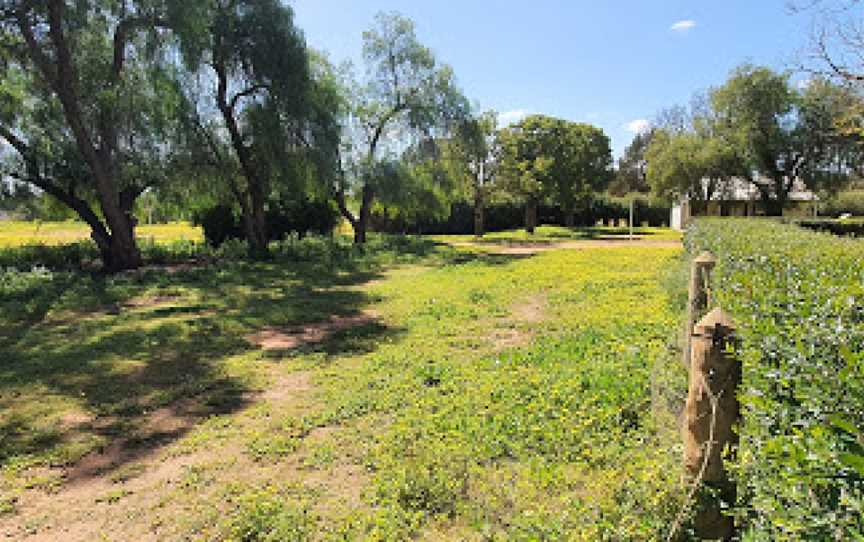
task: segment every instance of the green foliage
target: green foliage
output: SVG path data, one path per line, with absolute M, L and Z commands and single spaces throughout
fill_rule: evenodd
M 647 159 L 646 154 L 654 135 L 654 129 L 638 133 L 626 148 L 623 155 L 618 161 L 618 167 L 614 179 L 610 184 L 610 192 L 619 195 L 631 192 L 646 192 L 650 190 L 647 178 Z
M 140 0 L 132 2 L 113 1 L 32 3 L 28 2 L 4 7 L 1 15 L 6 48 L 0 72 L 0 136 L 11 149 L 0 157 L 3 180 L 28 185 L 68 207 L 91 227 L 106 267 L 115 270 L 136 267 L 141 263 L 132 233 L 134 223 L 131 214 L 137 196 L 147 188 L 166 184 L 172 177 L 190 107 L 180 88 L 180 67 L 175 60 L 176 28 L 184 26 L 188 10 L 167 9 L 163 2 Z M 205 2 L 185 2 L 198 7 Z
M 735 70 L 725 84 L 711 92 L 711 101 L 718 133 L 733 146 L 744 160 L 746 171 L 756 172 L 764 178 L 758 185 L 766 202 L 773 201 L 780 205 L 784 203 L 795 179 L 801 179 L 811 190 L 840 188 L 848 180 L 849 173 L 861 164 L 861 151 L 855 135 L 841 133 L 838 124 L 845 112 L 855 100 L 848 90 L 819 79 L 802 92 L 791 86 L 788 74 L 774 72 L 768 68 L 745 65 Z
M 864 191 L 855 190 L 841 192 L 832 198 L 828 199 L 825 203 L 820 205 L 820 214 L 831 217 L 838 218 L 842 215 L 846 214 L 850 214 L 855 217 L 864 217 Z
M 737 68 L 722 86 L 712 89 L 706 97 L 696 96 L 692 110 L 681 108 L 665 111 L 658 121 L 659 127 L 652 132 L 645 156 L 647 163 L 647 180 L 655 194 L 670 200 L 686 195 L 699 204 L 713 197 L 721 199 L 728 190 L 747 182 L 758 193 L 767 214 L 780 215 L 792 191 L 804 186 L 814 192 L 833 193 L 842 188 L 861 165 L 863 156 L 859 135 L 842 127 L 843 120 L 860 104 L 860 100 L 851 89 L 818 79 L 802 90 L 792 86 L 787 73 L 778 73 L 763 67 L 744 65 Z
M 586 205 L 595 193 L 603 190 L 611 179 L 612 160 L 609 139 L 600 129 L 586 124 L 575 123 L 535 114 L 500 132 L 501 154 L 500 174 L 502 182 L 506 189 L 518 196 L 539 203 L 548 197 L 567 211 L 575 210 L 577 204 Z
M 330 235 L 338 223 L 338 212 L 331 201 L 315 201 L 302 196 L 300 199 L 291 200 L 271 201 L 266 214 L 268 226 L 268 241 L 281 241 L 292 234 L 302 238 L 309 233 L 321 235 Z M 218 205 L 198 211 L 194 218 L 196 223 L 202 226 L 206 240 L 217 249 L 228 239 L 245 239 L 241 218 L 230 205 Z
M 431 50 L 418 41 L 413 21 L 396 13 L 381 13 L 376 18 L 374 27 L 363 34 L 364 45 L 363 50 L 367 73 L 364 82 L 350 82 L 350 112 L 345 120 L 347 137 L 344 147 L 345 174 L 338 182 L 336 188 L 342 213 L 355 229 L 355 240 L 363 243 L 373 204 L 377 199 L 397 206 L 404 214 L 416 216 L 430 207 L 442 209 L 442 181 L 450 181 L 440 165 L 430 163 L 427 148 L 436 146 L 435 141 L 448 135 L 468 114 L 468 102 L 456 85 L 452 68 L 438 62 Z M 346 195 L 352 191 L 361 204 L 356 217 L 345 205 Z M 398 164 L 398 157 L 408 144 L 408 163 Z
M 654 134 L 646 152 L 647 170 L 647 180 L 654 194 L 668 201 L 674 201 L 685 194 L 698 202 L 705 202 L 714 197 L 721 196 L 731 177 L 743 173 L 738 152 L 727 140 L 697 132 L 689 132 L 674 133 L 659 128 Z
M 238 509 L 230 519 L 227 529 L 227 540 L 239 542 L 302 542 L 310 539 L 313 532 L 313 523 L 307 511 L 295 509 L 286 504 L 284 496 L 279 495 L 271 489 L 267 488 L 259 491 L 243 494 L 235 499 Z
M 822 231 L 831 233 L 840 236 L 864 237 L 864 223 L 860 220 L 844 220 L 822 219 L 807 219 L 793 222 L 802 227 L 817 231 Z
M 687 234 L 686 243 L 691 255 L 709 249 L 719 257 L 714 287 L 717 302 L 737 320 L 740 343 L 736 351 L 743 364 L 741 442 L 734 471 L 739 488 L 740 516 L 746 527 L 745 540 L 852 540 L 864 536 L 864 476 L 860 469 L 864 452 L 864 326 L 864 291 L 860 282 L 864 247 L 857 241 L 841 239 L 766 220 L 700 220 Z

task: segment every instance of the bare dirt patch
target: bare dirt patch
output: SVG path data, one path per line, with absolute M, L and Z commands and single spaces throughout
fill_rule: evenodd
M 531 297 L 524 301 L 512 307 L 510 316 L 500 321 L 506 328 L 496 330 L 492 336 L 496 352 L 502 351 L 527 345 L 534 336 L 534 332 L 529 325 L 541 323 L 545 318 L 548 303 L 545 295 L 540 294 Z
M 291 350 L 309 344 L 314 344 L 323 342 L 337 332 L 374 323 L 379 320 L 378 315 L 370 310 L 355 315 L 347 316 L 331 316 L 328 320 L 291 328 L 271 327 L 266 328 L 245 337 L 247 341 L 265 351 Z
M 299 394 L 309 392 L 313 390 L 313 385 L 311 381 L 311 374 L 308 372 L 296 372 L 286 375 L 280 375 L 275 377 L 272 385 L 261 394 L 262 399 L 270 401 L 284 401 L 295 397 Z
M 177 438 L 191 429 L 200 420 L 197 402 L 188 398 L 169 406 L 157 409 L 148 414 L 141 424 L 134 436 L 116 438 L 104 447 L 88 454 L 72 466 L 66 469 L 65 476 L 67 484 L 75 484 L 87 479 L 100 476 L 108 471 L 152 453 L 152 445 Z M 104 421 L 110 424 L 110 419 Z

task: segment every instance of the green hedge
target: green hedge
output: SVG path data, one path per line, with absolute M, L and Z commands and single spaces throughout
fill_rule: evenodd
M 825 219 L 821 220 L 805 220 L 797 222 L 798 226 L 817 231 L 822 231 L 834 234 L 839 236 L 864 237 L 864 221 L 858 220 L 844 220 Z
M 840 238 L 766 220 L 698 220 L 689 230 L 685 241 L 691 255 L 710 249 L 719 259 L 714 286 L 717 302 L 734 316 L 740 331 L 739 355 L 743 365 L 741 443 L 733 470 L 739 487 L 739 515 L 744 540 L 864 540 L 864 330 L 864 242 Z
M 858 190 L 843 191 L 835 197 L 825 202 L 821 207 L 820 214 L 831 217 L 838 217 L 844 214 L 849 214 L 860 217 L 864 215 L 864 191 Z

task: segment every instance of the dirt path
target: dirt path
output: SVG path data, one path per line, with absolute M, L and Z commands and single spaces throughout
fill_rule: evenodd
M 681 248 L 682 242 L 675 240 L 653 240 L 644 238 L 631 240 L 624 239 L 607 239 L 567 241 L 544 243 L 517 242 L 507 243 L 492 243 L 467 241 L 450 243 L 454 246 L 459 247 L 479 248 L 492 254 L 513 255 L 530 255 L 557 250 L 580 250 L 602 248 L 632 248 L 636 247 L 647 248 Z

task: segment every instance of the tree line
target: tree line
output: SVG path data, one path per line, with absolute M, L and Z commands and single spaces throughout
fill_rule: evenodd
M 832 197 L 861 176 L 864 163 L 864 99 L 861 84 L 864 80 L 845 60 L 861 53 L 861 31 L 847 16 L 842 24 L 824 19 L 813 39 L 813 61 L 801 70 L 809 77 L 795 83 L 790 71 L 780 72 L 764 66 L 745 64 L 736 68 L 722 85 L 695 95 L 689 106 L 676 106 L 660 112 L 650 128 L 636 136 L 621 158 L 613 189 L 649 191 L 670 202 L 686 196 L 698 207 L 713 199 L 724 200 L 738 187 L 748 186 L 758 194 L 763 212 L 768 215 L 781 215 L 795 189 L 803 187 L 819 195 Z M 839 6 L 833 1 L 809 3 L 807 9 L 818 7 L 832 14 L 849 14 L 855 3 Z M 830 35 L 844 37 L 839 47 L 832 49 Z
M 405 213 L 443 212 L 455 197 L 471 197 L 476 208 L 476 233 L 483 233 L 483 206 L 493 195 L 525 201 L 527 226 L 533 229 L 537 204 L 552 198 L 571 213 L 612 178 L 609 139 L 595 127 L 537 115 L 499 130 L 494 112 L 481 112 L 459 89 L 453 70 L 417 39 L 414 22 L 396 13 L 380 14 L 363 37 L 363 68 L 359 71 L 349 64 L 333 65 L 324 53 L 309 48 L 290 8 L 278 0 L 0 0 L 0 137 L 7 143 L 0 154 L 4 198 L 48 197 L 89 225 L 106 269 L 116 271 L 138 267 L 142 262 L 135 235 L 138 210 L 155 207 L 192 208 L 233 214 L 252 256 L 265 257 L 275 232 L 274 217 L 280 213 L 339 213 L 353 227 L 355 243 L 364 243 L 374 210 L 396 208 Z

